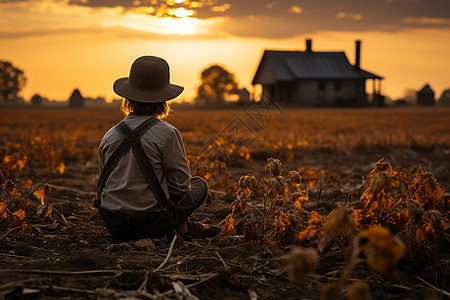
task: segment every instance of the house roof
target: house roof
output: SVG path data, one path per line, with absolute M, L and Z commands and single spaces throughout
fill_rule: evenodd
M 84 100 L 84 97 L 83 97 L 78 89 L 75 89 L 71 95 L 68 101 L 80 101 Z
M 434 92 L 430 86 L 429 84 L 426 84 L 422 89 L 417 92 L 419 94 L 434 94 Z
M 357 69 L 351 65 L 344 52 L 317 52 L 307 51 L 303 52 L 299 51 L 283 51 L 265 50 L 259 66 L 252 83 L 255 84 L 263 83 L 259 78 L 261 72 L 265 72 L 261 66 L 268 63 L 273 74 L 273 79 L 277 81 L 292 81 L 298 79 L 383 79 L 380 76 L 361 69 Z

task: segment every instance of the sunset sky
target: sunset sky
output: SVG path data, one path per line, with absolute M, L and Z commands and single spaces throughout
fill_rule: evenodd
M 191 0 L 41 0 L 0 0 L 0 60 L 9 61 L 24 71 L 28 81 L 21 95 L 27 100 L 36 93 L 53 100 L 67 100 L 74 88 L 79 88 L 83 95 L 93 97 L 102 96 L 109 100 L 116 97 L 111 88 L 116 78 L 128 76 L 130 65 L 140 55 L 154 55 L 166 58 L 171 68 L 171 81 L 186 88 L 179 100 L 189 100 L 194 97 L 201 70 L 215 62 L 237 75 L 240 86 L 252 90 L 251 82 L 264 49 L 279 50 L 305 50 L 305 39 L 312 39 L 313 51 L 345 51 L 350 62 L 354 62 L 356 39 L 362 40 L 361 67 L 384 77 L 382 93 L 394 99 L 403 96 L 405 89 L 419 89 L 428 82 L 439 97 L 444 89 L 450 88 L 450 0 Z

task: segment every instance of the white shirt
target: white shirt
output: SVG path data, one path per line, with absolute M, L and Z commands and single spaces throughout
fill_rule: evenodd
M 173 199 L 180 198 L 191 189 L 191 175 L 186 158 L 184 145 L 178 130 L 169 123 L 163 121 L 157 123 L 141 136 L 141 142 L 143 147 L 167 197 L 169 196 Z M 112 212 L 117 212 L 127 215 L 140 215 L 158 209 L 157 202 L 143 173 L 134 155 L 130 149 L 121 159 L 113 170 L 104 187 L 100 206 Z M 115 126 L 108 131 L 101 140 L 99 148 L 100 166 L 100 172 L 106 162 L 124 138 Z M 124 118 L 125 123 L 133 130 L 144 121 L 155 116 L 130 115 Z

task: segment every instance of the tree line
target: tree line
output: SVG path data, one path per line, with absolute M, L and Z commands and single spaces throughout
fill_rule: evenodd
M 0 61 L 0 100 L 3 102 L 10 102 L 14 101 L 17 97 L 19 92 L 25 85 L 27 80 L 25 76 L 23 71 L 18 68 L 14 66 L 9 62 L 5 61 Z
M 227 70 L 222 66 L 217 64 L 214 64 L 200 71 L 200 79 L 201 83 L 197 89 L 197 94 L 195 100 L 196 103 L 201 103 L 205 104 L 209 103 L 214 104 L 223 104 L 229 96 L 238 94 L 238 83 L 235 75 L 231 72 Z M 6 61 L 0 61 L 0 102 L 14 102 L 18 97 L 19 92 L 25 87 L 27 80 L 23 71 L 15 66 L 11 63 Z

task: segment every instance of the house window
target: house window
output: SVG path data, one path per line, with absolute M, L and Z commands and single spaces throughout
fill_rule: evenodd
M 326 82 L 324 81 L 319 81 L 318 83 L 318 87 L 319 91 L 324 91 L 326 88 Z
M 340 81 L 335 81 L 334 84 L 334 89 L 335 91 L 339 91 L 342 90 L 342 82 Z

